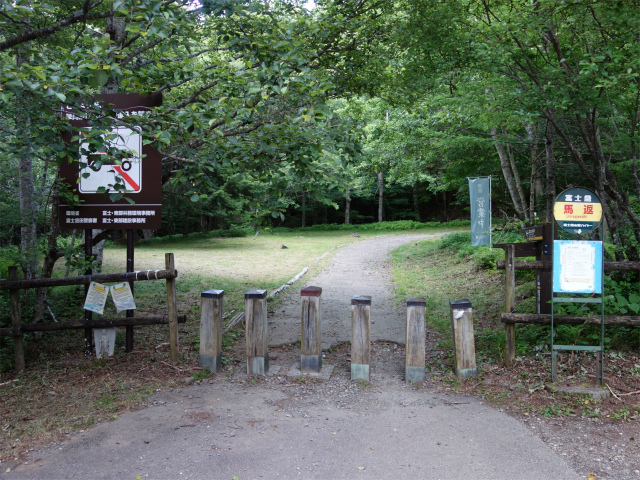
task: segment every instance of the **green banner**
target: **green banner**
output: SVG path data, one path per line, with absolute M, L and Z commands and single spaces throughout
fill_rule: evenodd
M 491 200 L 490 196 L 491 192 L 491 180 L 488 176 L 483 178 L 469 178 L 470 201 L 471 213 L 471 228 L 472 246 L 491 245 Z

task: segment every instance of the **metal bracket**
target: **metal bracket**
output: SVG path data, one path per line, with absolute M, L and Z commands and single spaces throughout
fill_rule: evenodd
M 549 244 L 545 243 L 544 245 L 543 243 L 543 255 L 552 255 L 553 251 L 553 244 Z

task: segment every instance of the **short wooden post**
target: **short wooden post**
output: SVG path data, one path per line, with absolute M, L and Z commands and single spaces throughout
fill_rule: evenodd
M 352 314 L 351 319 L 352 332 L 351 353 L 351 380 L 360 379 L 370 381 L 370 326 L 371 296 L 353 296 L 351 300 L 351 310 Z
M 209 289 L 201 293 L 201 307 L 200 340 L 199 365 L 207 368 L 214 373 L 218 372 L 222 366 L 222 335 L 223 313 L 223 300 L 224 290 L 219 290 Z
M 245 329 L 247 360 L 247 375 L 265 375 L 269 369 L 268 346 L 267 311 L 267 290 L 250 290 L 245 293 Z
M 319 373 L 322 369 L 321 332 L 320 299 L 322 291 L 321 287 L 310 286 L 301 289 L 301 362 L 301 373 Z
M 515 246 L 512 244 L 506 246 L 505 251 L 505 313 L 512 313 L 515 309 Z M 510 368 L 515 362 L 515 323 L 505 323 L 505 365 Z
M 407 298 L 406 304 L 407 306 L 406 335 L 405 350 L 406 354 L 405 369 L 405 378 L 406 382 L 420 382 L 424 381 L 425 371 L 425 330 L 426 300 L 422 298 Z
M 167 278 L 166 281 L 169 324 L 169 337 L 171 361 L 175 363 L 179 362 L 178 331 L 176 282 L 175 278 Z M 168 270 L 175 270 L 174 253 L 165 253 L 165 268 Z
M 18 331 L 13 335 L 14 349 L 14 366 L 17 373 L 23 372 L 25 368 L 24 350 L 23 343 L 23 336 L 20 330 L 21 326 L 20 297 L 19 299 L 19 289 L 12 289 L 10 292 L 10 299 L 11 311 L 12 327 Z M 9 281 L 17 281 L 18 277 L 17 266 L 9 266 L 8 271 Z
M 472 307 L 470 301 L 466 299 L 450 300 L 451 319 L 454 348 L 454 370 L 457 376 L 465 378 L 477 375 L 474 338 L 474 334 L 472 314 Z

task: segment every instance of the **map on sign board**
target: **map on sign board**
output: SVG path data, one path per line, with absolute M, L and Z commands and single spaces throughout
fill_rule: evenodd
M 559 293 L 602 293 L 602 241 L 554 241 L 553 256 L 553 291 Z
M 93 153 L 86 155 L 81 153 L 81 164 L 86 166 L 80 169 L 80 176 L 79 189 L 80 193 L 98 193 L 101 187 L 111 191 L 117 183 L 124 184 L 126 193 L 139 193 L 142 189 L 142 164 L 141 160 L 142 144 L 142 135 L 126 127 L 117 127 L 111 132 L 116 137 L 107 141 L 110 148 L 117 149 L 121 164 L 104 164 L 99 167 L 95 167 L 101 156 L 106 155 L 106 151 Z M 88 143 L 81 143 L 81 152 L 89 149 Z

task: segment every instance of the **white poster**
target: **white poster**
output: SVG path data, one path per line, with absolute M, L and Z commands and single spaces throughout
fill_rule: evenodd
M 134 298 L 128 282 L 123 282 L 110 287 L 112 298 L 117 309 L 117 313 L 121 313 L 123 311 L 136 309 Z
M 85 300 L 84 309 L 100 314 L 104 314 L 104 309 L 108 293 L 109 293 L 109 287 L 95 282 L 91 282 L 87 295 Z

